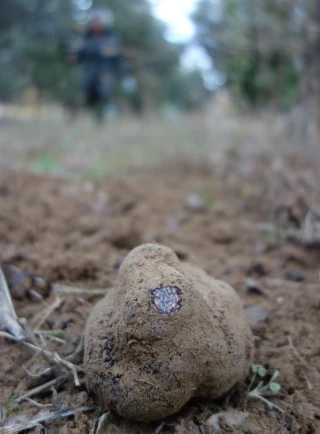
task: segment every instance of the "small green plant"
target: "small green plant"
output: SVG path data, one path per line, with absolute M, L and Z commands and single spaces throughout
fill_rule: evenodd
M 267 383 L 260 381 L 258 385 L 254 388 L 254 384 L 257 377 L 264 378 L 267 372 L 265 368 L 261 366 L 256 364 L 252 364 L 251 367 L 253 374 L 251 381 L 248 387 L 248 394 L 250 398 L 255 398 L 260 400 L 264 403 L 271 409 L 275 408 L 282 412 L 284 411 L 280 408 L 267 399 L 268 393 L 272 392 L 273 393 L 278 393 L 281 389 L 281 385 L 275 381 L 279 375 L 279 371 L 277 370 L 275 371 L 270 379 Z
M 208 197 L 205 201 L 205 207 L 208 209 L 215 209 L 217 206 L 217 201 L 213 198 Z
M 32 167 L 37 173 L 51 175 L 56 175 L 60 173 L 61 173 L 62 169 L 59 159 L 53 156 L 49 155 L 43 155 L 36 161 L 32 163 Z

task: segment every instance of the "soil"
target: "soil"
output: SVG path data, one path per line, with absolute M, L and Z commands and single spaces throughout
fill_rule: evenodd
M 320 249 L 318 241 L 303 244 L 298 235 L 311 206 L 320 204 L 320 177 L 315 166 L 295 160 L 273 161 L 266 159 L 239 161 L 235 158 L 225 167 L 212 168 L 207 165 L 176 162 L 125 174 L 120 177 L 99 182 L 75 182 L 12 172 L 1 172 L 0 177 L 0 263 L 17 267 L 10 271 L 16 277 L 9 281 L 17 316 L 25 318 L 33 329 L 44 316 L 44 310 L 59 296 L 61 302 L 45 319 L 40 330 L 63 330 L 63 342 L 48 341 L 49 348 L 65 357 L 75 352 L 92 308 L 98 300 L 96 296 L 57 295 L 50 284 L 59 283 L 90 289 L 111 287 L 116 284 L 119 267 L 129 251 L 142 243 L 157 242 L 173 248 L 181 262 L 192 262 L 214 277 L 223 280 L 235 288 L 243 303 L 253 332 L 255 344 L 255 362 L 267 368 L 267 380 L 276 369 L 280 372 L 281 393 L 269 399 L 284 411 L 272 410 L 256 399 L 248 399 L 247 390 L 250 379 L 219 400 L 193 398 L 178 416 L 162 422 L 162 432 L 193 433 L 213 432 L 205 423 L 212 414 L 232 409 L 249 413 L 243 422 L 234 427 L 226 416 L 220 419 L 221 433 L 283 433 L 315 434 L 320 432 L 320 342 L 319 338 L 320 316 Z M 23 366 L 34 374 L 48 367 L 49 362 L 24 347 L 1 338 L 0 405 L 8 411 L 6 424 L 26 420 L 44 411 L 26 400 L 16 405 L 13 400 L 36 386 L 61 374 L 54 369 L 45 380 L 29 376 Z M 43 394 L 32 396 L 40 404 L 53 403 L 55 411 L 73 407 L 94 405 L 93 397 L 87 391 L 85 379 L 80 375 L 80 387 L 75 387 L 71 376 Z M 97 412 L 77 413 L 73 419 L 64 419 L 45 425 L 49 434 L 89 433 L 97 418 Z M 101 433 L 153 433 L 162 421 L 148 424 L 127 421 L 111 413 L 106 419 Z M 82 357 L 76 363 L 82 365 Z

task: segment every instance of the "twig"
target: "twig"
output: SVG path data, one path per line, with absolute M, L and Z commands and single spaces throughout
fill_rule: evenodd
M 24 365 L 23 368 L 27 375 L 32 379 L 37 379 L 41 377 L 45 376 L 52 372 L 53 369 L 54 368 L 50 367 L 46 369 L 42 372 L 39 374 L 32 374 Z
M 267 399 L 262 396 L 263 395 L 258 395 L 252 392 L 255 392 L 253 391 L 249 393 L 249 397 L 254 399 L 258 399 L 264 403 L 271 409 L 275 408 L 279 410 L 279 411 L 283 413 L 285 411 L 282 409 L 278 406 L 273 403 L 272 403 Z
M 281 399 L 286 397 L 287 395 L 284 393 L 268 391 L 264 391 L 264 396 L 267 398 L 274 398 Z
M 65 332 L 61 329 L 58 329 L 54 330 L 37 330 L 37 332 L 39 335 L 43 335 L 51 337 L 60 338 L 58 339 L 64 340 L 65 334 Z
M 305 372 L 304 371 L 302 372 L 306 381 L 307 385 L 309 389 L 309 390 L 313 390 L 313 389 L 312 385 L 307 376 Z
M 80 386 L 79 377 L 78 379 L 77 370 L 83 372 L 85 371 L 81 368 L 68 361 L 61 358 L 57 353 L 53 353 L 59 363 L 70 369 L 73 375 L 75 385 L 78 386 Z
M 314 213 L 313 211 L 309 211 L 306 216 L 305 218 L 302 226 L 303 230 L 303 240 L 304 244 L 309 245 L 319 245 L 320 243 L 320 225 L 319 216 Z
M 58 393 L 55 387 L 53 386 L 51 386 L 50 389 L 52 392 L 52 402 L 56 402 L 57 400 Z
M 40 319 L 36 325 L 33 327 L 34 331 L 39 331 L 40 328 L 46 320 L 51 314 L 54 310 L 60 307 L 61 303 L 61 300 L 58 296 L 51 305 L 47 306 L 47 308 L 43 311 Z
M 28 391 L 23 395 L 16 399 L 15 402 L 19 403 L 25 400 L 25 399 L 38 394 L 48 389 L 57 384 L 61 381 L 66 379 L 68 377 L 64 376 L 60 376 L 46 383 L 32 389 Z
M 0 425 L 1 427 L 4 423 L 7 415 L 7 409 L 1 406 L 0 407 Z
M 33 419 L 28 422 L 12 425 L 6 427 L 0 428 L 0 434 L 12 434 L 17 433 L 24 430 L 31 429 L 43 423 L 48 423 L 53 421 L 57 419 L 69 417 L 74 416 L 76 412 L 85 412 L 94 411 L 98 408 L 94 407 L 81 407 L 70 410 L 64 411 L 63 412 L 51 413 L 39 416 Z
M 84 347 L 84 337 L 83 333 L 80 337 L 80 339 L 78 345 L 76 349 L 73 353 L 66 357 L 66 361 L 67 360 L 71 362 L 74 362 L 77 356 L 81 355 L 83 353 Z
M 147 380 L 141 378 L 137 378 L 136 381 L 138 382 L 147 384 L 153 386 L 151 387 L 156 387 L 156 385 L 154 383 L 150 382 Z
M 0 336 L 23 344 L 37 353 L 40 353 L 54 363 L 65 367 L 71 371 L 72 373 L 75 385 L 79 386 L 80 384 L 77 372 L 78 371 L 84 372 L 83 369 L 73 364 L 70 360 L 66 360 L 60 357 L 58 353 L 53 353 L 38 346 L 34 333 L 30 330 L 28 334 L 33 343 L 28 342 L 26 339 L 27 335 L 19 323 L 16 315 L 7 283 L 1 267 L 0 268 L 0 310 L 2 325 L 1 329 L 4 328 L 10 332 L 0 331 Z M 35 328 L 37 330 L 54 310 L 61 305 L 61 301 L 58 297 L 53 304 L 46 309 L 43 316 L 37 324 Z M 28 332 L 28 325 L 26 322 L 25 327 Z M 45 344 L 42 334 L 39 335 Z
M 300 354 L 294 344 L 291 336 L 288 336 L 287 338 L 289 346 L 290 346 L 293 352 L 293 353 L 299 362 L 301 363 L 302 367 L 306 367 L 306 363 L 304 359 Z M 307 376 L 304 370 L 302 370 L 303 375 L 305 378 L 309 390 L 313 390 L 313 389 L 312 385 Z
M 84 344 L 83 334 L 80 338 L 78 345 L 75 351 L 64 359 L 68 361 L 70 362 L 74 362 L 78 355 L 79 356 L 83 352 Z M 46 369 L 42 372 L 38 374 L 32 374 L 24 365 L 23 368 L 26 373 L 29 377 L 33 379 L 37 379 L 48 375 L 52 372 L 53 368 L 54 367 L 50 367 Z
M 111 288 L 95 289 L 88 289 L 57 284 L 53 284 L 52 287 L 54 293 L 61 295 L 71 295 L 92 296 L 103 296 L 107 294 L 110 289 Z
M 206 430 L 204 426 L 205 425 L 200 425 L 199 428 L 201 434 L 206 434 Z
M 43 404 L 39 403 L 36 401 L 32 399 L 27 397 L 26 399 L 25 397 L 25 401 L 29 402 L 32 405 L 38 408 L 43 409 L 48 408 L 52 408 L 53 406 L 53 404 Z
M 320 284 L 312 283 L 307 284 L 304 282 L 296 282 L 279 279 L 267 278 L 266 281 L 267 285 L 273 287 L 284 287 L 299 288 L 303 285 L 304 288 L 311 290 L 320 290 Z
M 37 336 L 43 337 L 44 336 L 49 340 L 54 341 L 60 344 L 65 344 L 66 341 L 65 340 L 61 338 L 56 335 L 55 335 L 54 331 L 48 331 L 42 330 L 44 331 L 36 331 L 33 333 Z
M 103 426 L 103 424 L 107 421 L 110 414 L 110 411 L 108 411 L 96 419 L 91 429 L 90 430 L 89 434 L 101 434 L 101 430 Z
M 58 353 L 53 353 L 47 350 L 45 350 L 35 345 L 25 341 L 16 338 L 8 333 L 4 332 L 0 332 L 0 336 L 10 339 L 23 344 L 34 351 L 35 351 L 42 354 L 52 361 L 53 363 L 61 365 L 66 367 L 71 370 L 72 374 L 73 374 L 74 380 L 76 386 L 79 386 L 80 384 L 77 374 L 77 370 L 78 371 L 84 372 L 84 370 L 68 361 L 61 358 Z
M 165 423 L 163 422 L 162 422 L 156 427 L 155 432 L 155 434 L 159 434 L 163 429 L 165 427 Z
M 249 393 L 256 378 L 257 374 L 257 372 L 254 372 L 253 376 L 252 377 L 251 381 L 247 389 L 248 393 Z
M 28 291 L 28 295 L 32 298 L 33 301 L 42 302 L 43 302 L 43 296 L 33 289 L 29 289 Z
M 287 339 L 289 345 L 292 349 L 294 354 L 299 361 L 302 362 L 302 361 L 301 357 L 299 353 L 294 345 L 293 340 L 291 336 L 288 336 Z
M 19 322 L 13 305 L 10 292 L 7 283 L 5 276 L 1 267 L 0 268 L 0 330 L 8 330 L 10 334 L 14 336 L 18 339 L 22 339 L 26 337 L 26 334 Z

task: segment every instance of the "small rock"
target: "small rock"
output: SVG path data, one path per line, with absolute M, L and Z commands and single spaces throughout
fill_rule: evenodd
M 199 194 L 195 193 L 192 193 L 188 195 L 186 202 L 187 207 L 192 210 L 195 211 L 203 211 L 205 208 L 204 202 L 203 201 Z
M 240 260 L 236 259 L 229 262 L 227 267 L 224 271 L 225 276 L 226 275 L 230 275 L 234 273 L 235 272 L 241 272 L 245 273 L 247 265 Z
M 267 297 L 268 297 L 268 293 L 266 289 L 258 282 L 255 280 L 251 278 L 248 278 L 246 281 L 246 286 L 249 293 L 252 293 Z
M 42 277 L 36 276 L 34 277 L 33 278 L 33 289 L 43 297 L 47 297 L 50 293 L 51 289 L 51 285 L 46 282 Z
M 32 279 L 30 275 L 26 272 L 21 270 L 14 266 L 10 265 L 4 268 L 4 272 L 5 272 L 11 294 L 14 299 L 22 300 L 26 296 L 27 292 L 32 286 Z
M 229 411 L 222 411 L 211 416 L 209 418 L 206 422 L 206 424 L 212 426 L 214 429 L 214 433 L 218 434 L 218 433 L 222 432 L 219 424 L 220 419 L 224 417 L 226 424 L 233 428 L 237 428 L 241 427 L 244 423 L 249 414 L 248 412 L 244 412 L 235 410 L 231 410 Z
M 135 208 L 136 208 L 137 204 L 134 202 L 128 202 L 124 204 L 121 207 L 120 212 L 124 214 L 128 214 L 129 213 Z
M 60 392 L 52 398 L 52 402 L 59 412 L 60 411 L 64 411 L 69 409 L 70 407 L 70 395 L 67 391 L 63 391 L 61 392 Z
M 245 313 L 248 321 L 253 325 L 255 325 L 268 319 L 269 315 L 269 309 L 263 306 L 250 306 L 246 308 L 245 309 Z
M 252 263 L 248 271 L 251 275 L 254 274 L 260 277 L 268 275 L 268 272 L 266 268 L 266 264 L 262 262 L 258 261 Z
M 235 241 L 236 237 L 237 239 L 237 234 L 233 231 L 229 225 L 223 224 L 216 224 L 214 228 L 214 232 L 212 233 L 210 237 L 214 243 L 221 244 L 230 244 Z
M 267 249 L 267 246 L 264 244 L 258 244 L 258 246 L 257 244 L 253 250 L 254 254 L 258 255 L 262 255 L 262 254 L 266 253 Z
M 33 302 L 39 303 L 43 301 L 43 298 L 41 294 L 40 294 L 36 291 L 32 289 L 30 289 L 27 294 L 28 294 L 29 299 Z
M 83 191 L 88 194 L 93 193 L 95 189 L 95 187 L 94 183 L 93 183 L 89 181 L 88 181 L 83 184 Z
M 15 386 L 17 385 L 17 381 L 16 380 L 13 376 L 6 374 L 0 374 L 0 384 L 10 386 Z
M 45 289 L 47 285 L 45 280 L 41 277 L 36 276 L 35 278 L 34 276 L 34 285 L 38 288 Z
M 122 263 L 122 260 L 120 259 L 116 261 L 113 267 L 114 267 L 115 270 L 119 270 L 120 267 Z
M 291 245 L 283 247 L 283 254 L 285 262 L 288 263 L 290 262 L 296 264 L 294 265 L 299 265 L 303 267 L 308 266 L 309 260 L 309 258 L 306 252 L 295 246 Z
M 95 193 L 93 200 L 89 205 L 88 208 L 89 212 L 90 212 L 97 215 L 108 215 L 112 213 L 112 208 L 108 195 L 104 192 L 100 190 Z
M 82 391 L 78 393 L 78 401 L 80 405 L 83 405 L 87 403 L 88 399 L 88 393 L 86 391 Z
M 172 232 L 177 232 L 179 229 L 179 224 L 178 220 L 174 217 L 167 217 L 165 220 L 165 224 L 168 230 L 170 230 Z
M 279 303 L 279 305 L 283 304 L 285 299 L 283 298 L 285 297 L 279 296 L 281 297 L 277 297 L 276 301 L 278 305 Z
M 114 426 L 110 426 L 105 432 L 107 434 L 123 434 L 123 433 L 117 426 L 113 425 Z
M 305 280 L 303 273 L 298 270 L 287 270 L 285 274 L 285 279 L 290 281 L 297 282 L 301 282 Z

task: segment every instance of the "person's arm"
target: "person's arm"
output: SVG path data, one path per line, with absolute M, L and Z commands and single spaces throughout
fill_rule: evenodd
M 81 37 L 83 38 L 80 39 L 79 37 L 74 39 L 70 45 L 66 58 L 67 62 L 71 64 L 75 64 L 83 62 L 84 58 L 85 58 L 86 48 L 86 38 Z

